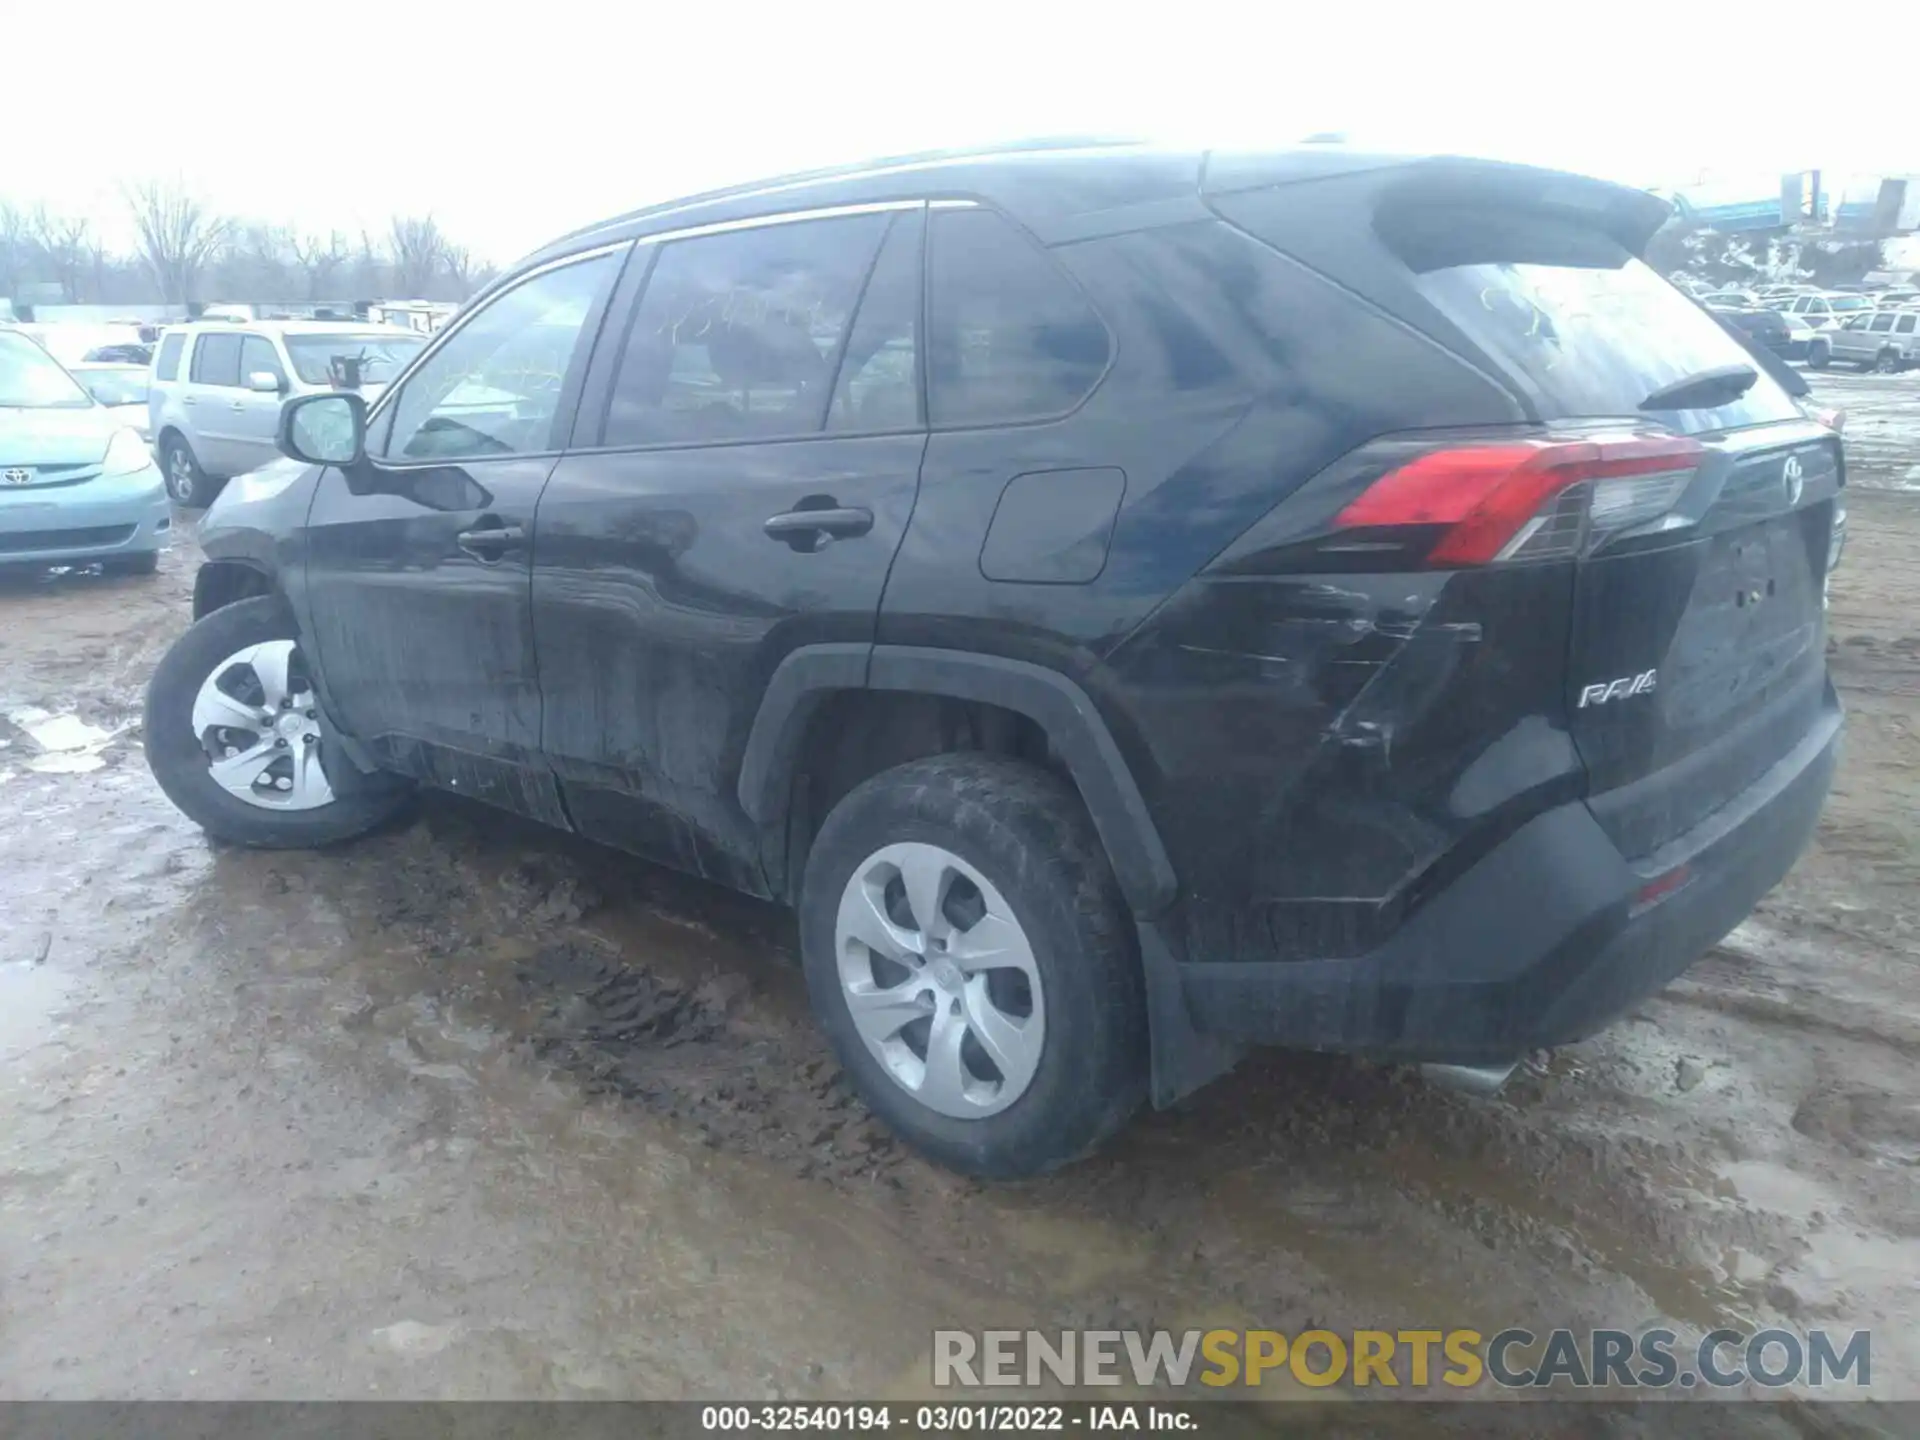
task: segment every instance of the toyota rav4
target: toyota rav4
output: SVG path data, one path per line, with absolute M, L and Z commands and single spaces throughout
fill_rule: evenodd
M 1490 1083 L 1528 1051 L 1585 1036 L 1664 984 L 1745 917 L 1806 844 L 1829 786 L 1842 719 L 1825 669 L 1822 588 L 1836 548 L 1843 453 L 1738 342 L 1638 258 L 1668 210 L 1645 193 L 1535 168 L 1313 148 L 1266 154 L 1185 154 L 1120 146 L 945 155 L 775 180 L 644 210 L 562 238 L 491 285 L 374 400 L 346 391 L 291 398 L 278 416 L 282 462 L 237 478 L 206 517 L 194 616 L 151 681 L 145 743 L 163 789 L 212 835 L 250 846 L 326 845 L 375 828 L 418 786 L 439 786 L 796 908 L 804 972 L 821 1026 L 869 1106 L 925 1153 L 978 1175 L 1031 1174 L 1088 1152 L 1147 1100 L 1167 1105 L 1263 1044 L 1441 1065 Z

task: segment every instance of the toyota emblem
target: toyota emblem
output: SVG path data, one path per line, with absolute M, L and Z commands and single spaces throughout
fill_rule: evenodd
M 0 480 L 9 485 L 26 485 L 32 478 L 32 471 L 23 467 L 13 467 L 0 472 Z
M 1797 456 L 1789 456 L 1783 468 L 1782 479 L 1789 508 L 1799 505 L 1803 490 L 1803 468 Z

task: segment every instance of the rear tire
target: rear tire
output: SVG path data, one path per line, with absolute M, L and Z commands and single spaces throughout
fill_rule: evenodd
M 1899 373 L 1902 367 L 1901 358 L 1898 352 L 1890 349 L 1881 351 L 1875 359 L 1872 368 L 1875 373 L 1892 375 Z
M 847 795 L 826 818 L 808 859 L 799 907 L 805 972 L 814 1009 L 841 1063 L 868 1107 L 914 1148 L 958 1172 L 992 1178 L 1031 1177 L 1086 1155 L 1117 1132 L 1140 1106 L 1146 1091 L 1147 1037 L 1142 977 L 1132 926 L 1101 844 L 1076 792 L 1048 771 L 1000 757 L 952 753 L 906 764 L 872 777 Z M 914 856 L 945 856 L 932 925 L 922 925 L 905 895 L 906 867 L 878 887 L 891 855 Z M 890 961 L 858 938 L 847 919 L 868 896 L 882 896 L 889 933 L 919 937 L 920 950 Z M 938 1038 L 964 1031 L 945 1051 L 961 1081 L 932 1093 Z M 923 990 L 892 1005 L 866 1006 L 858 1023 L 852 1009 L 862 995 L 906 994 L 916 984 Z M 925 1006 L 923 1019 L 875 1021 L 880 1011 L 910 1015 L 909 1004 Z M 898 1031 L 889 1038 L 869 1039 L 889 1023 Z M 992 1054 L 1016 1057 L 1004 1073 Z
M 214 779 L 209 741 L 195 730 L 195 713 L 210 682 L 236 668 L 236 658 L 258 646 L 274 647 L 287 655 L 285 670 L 291 676 L 304 674 L 294 619 L 280 596 L 243 600 L 210 613 L 187 630 L 161 659 L 148 688 L 144 740 L 149 766 L 162 789 L 181 811 L 218 839 L 255 848 L 307 848 L 347 840 L 369 832 L 398 812 L 407 803 L 412 787 L 395 776 L 363 776 L 347 757 L 326 754 L 324 738 L 313 741 L 326 799 L 307 808 L 273 808 L 290 798 L 275 793 L 271 769 L 261 765 L 257 800 L 246 799 Z M 254 754 L 277 765 L 304 751 L 304 735 L 289 735 L 292 745 L 283 745 L 268 722 L 257 750 L 235 736 L 222 761 Z M 312 703 L 304 701 L 306 683 L 297 679 L 287 685 L 289 696 L 300 685 L 304 703 L 281 710 L 260 706 L 267 717 L 304 717 Z
M 161 465 L 165 486 L 171 499 L 184 508 L 201 509 L 210 504 L 223 483 L 208 475 L 202 468 L 186 440 L 177 434 L 168 434 L 161 444 Z

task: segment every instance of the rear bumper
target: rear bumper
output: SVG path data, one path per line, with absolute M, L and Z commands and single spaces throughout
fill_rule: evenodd
M 75 486 L 0 493 L 0 565 L 55 565 L 158 551 L 167 541 L 171 527 L 171 511 L 158 467 L 151 465 L 125 476 L 104 477 Z
M 1580 801 L 1539 815 L 1426 904 L 1382 947 L 1356 959 L 1289 962 L 1204 961 L 1179 966 L 1186 1004 L 1197 1031 L 1254 1043 L 1367 1054 L 1390 1059 L 1479 1064 L 1511 1062 L 1532 1048 L 1566 1043 L 1592 1033 L 1675 977 L 1745 918 L 1794 863 L 1814 831 L 1837 761 L 1841 729 L 1840 707 L 1829 686 L 1818 720 L 1798 745 L 1740 796 L 1645 862 L 1630 866 Z M 1633 901 L 1644 885 L 1684 864 L 1690 877 L 1683 887 L 1635 915 Z

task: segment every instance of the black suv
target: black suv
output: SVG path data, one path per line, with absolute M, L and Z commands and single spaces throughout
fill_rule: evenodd
M 1502 1072 L 1527 1050 L 1583 1036 L 1668 980 L 1745 916 L 1806 844 L 1829 784 L 1841 719 L 1825 670 L 1822 596 L 1843 477 L 1841 449 L 1718 324 L 1636 258 L 1667 208 L 1637 191 L 1531 168 L 1312 149 L 1254 155 L 1085 147 L 907 159 L 699 196 L 571 234 L 494 283 L 370 406 L 346 390 L 289 401 L 279 423 L 286 462 L 235 480 L 206 518 L 193 625 L 153 677 L 145 739 L 164 790 L 213 834 L 254 846 L 334 843 L 381 823 L 417 784 L 440 786 L 794 907 L 817 1015 L 868 1104 L 927 1154 L 980 1175 L 1031 1174 L 1089 1151 L 1148 1099 L 1167 1105 L 1263 1043 Z

